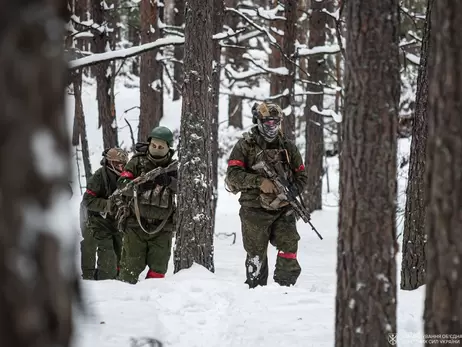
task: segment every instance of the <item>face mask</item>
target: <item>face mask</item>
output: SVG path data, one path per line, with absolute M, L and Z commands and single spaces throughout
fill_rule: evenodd
M 169 148 L 166 142 L 162 140 L 158 139 L 151 139 L 149 147 L 149 152 L 152 157 L 158 159 L 165 157 L 168 153 L 169 152 Z
M 277 137 L 279 129 L 280 121 L 281 123 L 280 119 L 269 118 L 265 118 L 263 119 L 259 119 L 258 122 L 258 129 L 260 133 L 264 138 L 266 141 L 271 142 Z

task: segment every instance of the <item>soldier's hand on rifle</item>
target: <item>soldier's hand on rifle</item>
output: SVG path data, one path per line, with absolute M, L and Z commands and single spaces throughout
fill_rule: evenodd
M 141 193 L 154 189 L 156 185 L 153 181 L 146 181 L 138 186 L 138 191 Z
M 260 190 L 264 193 L 268 193 L 266 194 L 273 193 L 277 193 L 277 189 L 273 182 L 270 180 L 266 178 L 263 178 L 262 183 L 261 181 Z
M 163 173 L 154 178 L 154 183 L 161 186 L 167 186 L 171 183 L 172 179 L 167 173 Z
M 107 201 L 106 206 L 104 212 L 110 214 L 115 215 L 117 212 L 118 207 L 117 206 L 113 200 L 109 198 L 109 199 L 105 200 Z

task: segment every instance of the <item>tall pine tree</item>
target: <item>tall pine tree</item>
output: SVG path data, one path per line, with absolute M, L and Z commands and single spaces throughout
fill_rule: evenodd
M 340 158 L 340 199 L 338 249 L 335 346 L 340 347 L 350 346 L 361 347 L 389 347 L 388 333 L 396 333 L 396 225 L 396 157 L 397 141 L 396 137 L 400 91 L 398 34 L 399 14 L 398 0 L 349 0 L 345 5 L 347 30 L 346 37 L 346 58 L 344 126 L 342 150 Z

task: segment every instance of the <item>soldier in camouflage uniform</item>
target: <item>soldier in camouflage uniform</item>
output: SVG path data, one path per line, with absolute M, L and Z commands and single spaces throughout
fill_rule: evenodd
M 140 274 L 148 265 L 149 269 L 146 278 L 164 278 L 171 254 L 172 241 L 175 224 L 174 218 L 176 206 L 174 200 L 177 184 L 177 175 L 176 171 L 165 173 L 156 177 L 153 181 L 148 181 L 138 186 L 136 199 L 131 189 L 124 193 L 127 204 L 130 208 L 129 216 L 126 220 L 124 240 L 119 280 L 133 284 L 137 283 Z M 138 143 L 137 148 L 139 153 L 135 154 L 126 166 L 119 180 L 119 187 L 123 188 L 133 179 L 158 167 L 166 167 L 172 163 L 173 149 L 173 134 L 168 128 L 160 126 L 152 130 L 148 139 L 148 143 Z
M 87 183 L 87 188 L 84 194 L 82 203 L 87 208 L 88 214 L 88 221 L 85 230 L 84 240 L 89 246 L 83 249 L 82 258 L 84 259 L 83 263 L 87 270 L 91 270 L 90 264 L 94 259 L 94 247 L 96 244 L 98 257 L 97 264 L 96 280 L 116 279 L 121 255 L 122 243 L 122 236 L 118 231 L 115 219 L 116 209 L 109 197 L 117 189 L 117 181 L 128 160 L 128 153 L 119 148 L 112 148 L 103 152 L 102 166 L 91 176 Z M 84 277 L 91 278 L 91 271 L 86 271 Z
M 239 200 L 241 206 L 239 214 L 240 215 L 244 249 L 247 253 L 246 261 L 247 283 L 250 288 L 267 284 L 268 274 L 267 248 L 269 242 L 278 249 L 276 264 L 274 274 L 274 281 L 284 286 L 290 286 L 295 284 L 301 272 L 301 268 L 297 260 L 298 242 L 300 238 L 296 228 L 296 218 L 287 201 L 279 201 L 276 196 L 277 189 L 273 182 L 266 177 L 264 172 L 253 169 L 254 164 L 264 161 L 271 166 L 276 164 L 282 167 L 297 193 L 301 192 L 307 180 L 305 169 L 300 153 L 296 146 L 285 138 L 280 131 L 280 124 L 282 120 L 282 111 L 278 105 L 263 103 L 252 108 L 254 127 L 240 139 L 232 150 L 228 163 L 226 182 L 233 193 L 241 192 Z

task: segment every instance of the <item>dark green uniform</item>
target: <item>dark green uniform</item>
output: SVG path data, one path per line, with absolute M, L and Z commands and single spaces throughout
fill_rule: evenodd
M 97 280 L 115 279 L 117 275 L 120 260 L 122 245 L 122 235 L 118 232 L 116 222 L 113 216 L 106 212 L 108 204 L 108 197 L 116 190 L 118 177 L 114 172 L 103 166 L 96 171 L 87 183 L 87 189 L 83 197 L 83 203 L 88 211 L 88 227 L 87 233 L 95 238 L 97 246 Z
M 95 239 L 91 233 L 88 227 L 88 212 L 85 206 L 82 201 L 80 205 L 80 225 L 81 233 L 83 238 L 80 243 L 81 255 L 81 262 L 82 278 L 87 280 L 91 280 L 96 279 L 96 261 L 97 243 Z
M 133 190 L 127 191 L 124 195 L 130 207 L 130 214 L 126 222 L 119 280 L 133 284 L 137 283 L 140 273 L 148 266 L 149 270 L 146 278 L 164 278 L 171 254 L 172 240 L 175 227 L 175 206 L 174 195 L 176 191 L 176 171 L 168 175 L 168 181 L 164 184 L 149 182 L 139 186 L 137 200 L 133 196 Z M 122 188 L 133 179 L 160 166 L 166 168 L 172 161 L 173 150 L 163 160 L 155 160 L 148 152 L 136 154 L 127 164 L 119 180 L 119 187 Z M 136 216 L 136 205 L 138 209 L 140 222 Z
M 292 285 L 296 283 L 301 271 L 297 258 L 298 242 L 300 238 L 296 228 L 296 219 L 287 202 L 283 203 L 276 209 L 269 209 L 267 201 L 275 200 L 276 196 L 271 194 L 263 194 L 259 189 L 265 174 L 251 168 L 257 163 L 262 160 L 271 165 L 277 161 L 281 163 L 290 180 L 299 191 L 303 190 L 307 177 L 300 153 L 295 145 L 280 135 L 272 142 L 266 142 L 259 133 L 257 127 L 253 127 L 250 132 L 246 134 L 237 142 L 229 158 L 226 181 L 229 186 L 241 193 L 239 200 L 241 206 L 240 213 L 243 242 L 247 255 L 246 260 L 247 284 L 252 288 L 258 285 L 266 285 L 268 276 L 267 248 L 269 242 L 279 250 L 274 275 L 274 280 L 281 285 Z

